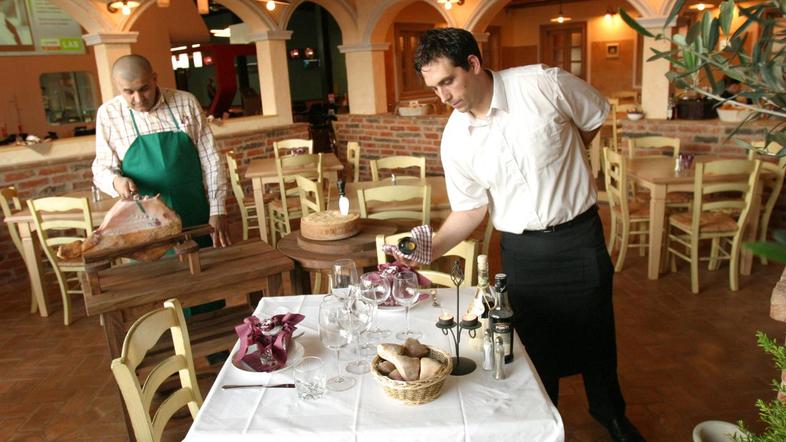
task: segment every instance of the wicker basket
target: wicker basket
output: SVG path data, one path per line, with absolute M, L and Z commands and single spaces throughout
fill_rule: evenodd
M 443 367 L 436 375 L 428 379 L 413 381 L 397 381 L 379 373 L 377 367 L 381 360 L 380 356 L 375 356 L 372 362 L 371 373 L 382 386 L 387 395 L 406 404 L 415 405 L 427 403 L 432 401 L 438 397 L 445 379 L 452 370 L 452 359 L 447 353 L 429 346 L 431 352 L 430 357 L 442 363 Z

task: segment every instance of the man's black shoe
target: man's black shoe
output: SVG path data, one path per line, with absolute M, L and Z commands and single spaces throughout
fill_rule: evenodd
M 634 425 L 624 416 L 620 418 L 614 418 L 605 423 L 605 425 L 613 441 L 618 442 L 647 442 Z

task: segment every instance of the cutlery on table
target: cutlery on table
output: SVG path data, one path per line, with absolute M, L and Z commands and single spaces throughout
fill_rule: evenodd
M 226 389 L 249 388 L 294 388 L 296 384 L 290 383 L 284 384 L 275 384 L 271 385 L 257 384 L 230 385 L 222 385 L 222 389 Z

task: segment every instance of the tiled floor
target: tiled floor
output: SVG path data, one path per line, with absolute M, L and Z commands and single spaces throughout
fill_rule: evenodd
M 739 292 L 729 292 L 727 266 L 716 272 L 702 271 L 701 294 L 690 294 L 688 269 L 683 266 L 678 273 L 665 275 L 657 281 L 646 280 L 646 259 L 631 252 L 624 270 L 615 277 L 615 301 L 621 381 L 631 418 L 650 441 L 689 441 L 693 425 L 707 419 L 744 420 L 755 429 L 759 429 L 754 404 L 757 398 L 774 398 L 770 382 L 779 375 L 767 356 L 756 347 L 754 333 L 760 329 L 781 340 L 784 335 L 784 325 L 768 318 L 770 292 L 783 270 L 783 265 L 754 266 L 753 276 L 741 277 Z M 62 325 L 62 313 L 58 307 L 48 319 L 29 314 L 29 290 L 23 286 L 3 287 L 0 298 L 0 440 L 126 440 L 120 402 L 109 367 L 109 360 L 102 331 L 96 318 L 85 318 L 81 302 L 75 299 L 74 323 L 67 328 Z M 580 376 L 562 380 L 559 409 L 563 417 L 568 441 L 607 441 L 607 433 L 588 415 Z M 192 420 L 186 417 L 174 420 L 168 429 L 166 440 L 181 440 Z M 204 379 L 203 392 L 207 392 L 212 379 Z

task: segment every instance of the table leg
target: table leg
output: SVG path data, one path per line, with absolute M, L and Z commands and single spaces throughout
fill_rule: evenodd
M 39 245 L 31 230 L 29 223 L 18 223 L 24 256 L 24 260 L 28 273 L 30 281 L 32 293 L 34 300 L 31 306 L 31 313 L 35 312 L 34 306 L 38 309 L 40 316 L 45 317 L 49 315 L 50 306 L 48 300 L 46 285 L 43 280 L 43 271 Z
M 743 242 L 753 242 L 757 241 L 758 229 L 760 223 L 761 213 L 761 185 L 759 185 L 757 189 L 756 195 L 754 195 L 750 210 L 750 214 L 746 229 L 743 233 Z M 740 251 L 740 261 L 739 270 L 741 275 L 750 275 L 754 258 L 753 254 L 751 250 L 743 246 Z
M 652 280 L 658 279 L 659 275 L 665 220 L 666 190 L 664 186 L 657 186 L 651 189 L 650 209 L 649 253 L 648 264 L 648 278 Z
M 260 227 L 260 237 L 263 242 L 268 242 L 268 238 L 266 214 L 264 199 L 264 187 L 261 178 L 256 177 L 252 179 L 254 199 L 258 220 Z
M 266 282 L 266 290 L 265 296 L 269 297 L 272 296 L 280 296 L 284 295 L 283 291 L 282 278 L 282 274 L 275 274 L 267 277 Z
M 311 292 L 310 276 L 308 271 L 306 271 L 296 260 L 295 262 L 294 269 L 290 272 L 291 282 L 292 287 L 294 294 L 310 294 Z

